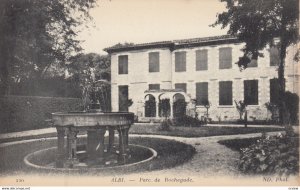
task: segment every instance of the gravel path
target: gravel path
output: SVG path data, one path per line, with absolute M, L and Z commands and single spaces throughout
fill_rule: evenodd
M 145 173 L 152 176 L 159 175 L 170 175 L 175 176 L 179 174 L 181 175 L 196 176 L 208 177 L 217 176 L 240 176 L 240 172 L 238 170 L 238 162 L 240 154 L 236 151 L 231 150 L 225 146 L 218 143 L 218 141 L 230 139 L 249 138 L 257 137 L 261 136 L 261 133 L 257 133 L 253 134 L 234 135 L 226 136 L 221 136 L 205 137 L 191 138 L 175 137 L 156 135 L 129 135 L 134 136 L 149 137 L 158 138 L 171 139 L 189 144 L 195 147 L 196 153 L 191 160 L 183 164 L 176 167 L 165 170 L 153 171 Z M 274 135 L 279 132 L 271 132 L 270 135 Z

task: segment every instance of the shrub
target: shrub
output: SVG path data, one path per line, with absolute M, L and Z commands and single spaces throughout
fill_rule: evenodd
M 299 123 L 298 117 L 299 109 L 299 98 L 297 94 L 287 91 L 284 95 L 284 101 L 288 111 L 290 115 L 290 120 L 291 124 L 295 124 L 294 125 Z
M 239 165 L 239 169 L 243 172 L 249 174 L 276 174 L 282 176 L 296 175 L 299 171 L 299 137 L 292 137 L 279 135 L 274 137 L 266 137 L 259 140 L 254 144 L 247 148 L 241 149 L 241 155 Z
M 81 100 L 76 98 L 63 98 L 45 97 L 23 96 L 6 96 L 0 98 L 0 133 L 29 130 L 42 128 L 49 127 L 48 123 L 44 120 L 51 118 L 51 113 L 56 112 L 81 110 Z
M 170 100 L 168 99 L 163 99 L 159 101 L 159 110 L 160 114 L 159 115 L 163 117 L 168 118 L 170 115 Z
M 234 101 L 236 106 L 236 110 L 237 109 L 239 113 L 239 118 L 240 116 L 239 120 L 243 120 L 242 115 L 243 117 L 243 115 L 246 111 L 247 105 L 243 102 L 245 101 L 238 101 L 238 103 L 235 99 Z
M 179 117 L 174 119 L 173 123 L 175 124 L 173 125 L 180 126 L 196 127 L 198 127 L 202 126 L 203 123 L 198 119 L 196 118 L 192 118 L 194 117 L 183 115 L 185 116 Z
M 268 102 L 264 104 L 266 105 L 265 106 L 267 109 L 271 114 L 271 120 L 274 122 L 278 123 L 279 115 L 278 110 L 279 112 L 278 107 L 278 105 L 274 103 Z
M 181 116 L 186 115 L 186 106 L 187 104 L 184 99 L 178 99 L 178 100 L 174 102 L 173 107 L 173 113 L 174 111 L 173 115 L 175 118 L 179 117 L 183 117 Z
M 165 119 L 160 123 L 160 127 L 159 130 L 162 131 L 170 131 L 171 121 L 169 119 Z

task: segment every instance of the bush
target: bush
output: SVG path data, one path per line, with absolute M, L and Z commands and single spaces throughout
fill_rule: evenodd
M 259 140 L 254 144 L 247 148 L 241 149 L 241 155 L 239 165 L 239 169 L 243 172 L 249 174 L 276 174 L 282 176 L 295 175 L 299 173 L 299 137 L 292 137 L 279 135 L 274 137 L 265 137 Z
M 186 115 L 186 106 L 187 104 L 184 99 L 179 99 L 173 103 L 173 115 L 175 118 L 179 117 L 183 117 L 181 116 Z
M 23 96 L 6 96 L 4 97 L 0 97 L 0 112 L 1 110 L 0 119 L 0 133 L 3 133 L 36 129 L 44 128 L 49 127 L 48 123 L 44 120 L 51 118 L 51 113 L 56 112 L 81 110 L 81 100 L 76 98 L 61 98 L 45 97 Z
M 295 124 L 293 125 L 299 124 L 298 116 L 299 112 L 299 98 L 297 94 L 287 91 L 284 95 L 284 101 L 288 110 L 288 111 L 290 115 L 290 120 L 291 124 Z
M 203 126 L 201 125 L 203 124 L 199 119 L 195 118 L 192 118 L 194 117 L 184 115 L 184 116 L 176 118 L 174 118 L 173 123 L 174 125 L 179 126 L 197 127 Z
M 164 131 L 170 131 L 171 121 L 169 119 L 165 119 L 161 122 L 159 130 Z

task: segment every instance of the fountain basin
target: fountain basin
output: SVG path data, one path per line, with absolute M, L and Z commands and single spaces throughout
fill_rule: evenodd
M 86 143 L 88 159 L 90 163 L 98 163 L 104 161 L 104 149 L 105 151 L 104 136 L 107 130 L 109 132 L 109 142 L 106 150 L 111 154 L 115 153 L 113 149 L 115 132 L 117 130 L 119 137 L 118 164 L 126 164 L 130 156 L 129 153 L 130 152 L 128 144 L 128 133 L 131 125 L 134 121 L 134 114 L 129 112 L 57 112 L 52 114 L 52 121 L 53 125 L 57 130 L 57 142 L 56 165 L 57 168 L 71 168 L 76 167 L 79 163 L 77 141 L 77 134 L 81 131 L 87 132 L 87 145 Z M 65 136 L 67 136 L 67 143 L 65 143 Z
M 55 126 L 72 126 L 76 127 L 95 126 L 110 126 L 125 125 L 129 125 L 133 124 L 134 120 L 134 114 L 129 112 L 98 112 L 94 113 L 86 112 L 55 112 L 57 113 L 52 113 L 52 121 Z
M 78 167 L 70 168 L 56 168 L 55 165 L 55 156 L 57 149 L 56 147 L 53 147 L 45 149 L 40 150 L 29 154 L 24 157 L 24 163 L 28 166 L 37 169 L 51 170 L 66 171 L 74 171 L 79 170 L 81 171 L 86 169 L 89 170 L 93 169 L 101 171 L 106 170 L 118 169 L 119 168 L 126 167 L 126 169 L 128 169 L 127 167 L 131 167 L 141 165 L 152 160 L 153 159 L 157 156 L 157 152 L 153 149 L 145 146 L 137 145 L 130 144 L 131 149 L 132 153 L 132 158 L 130 158 L 128 163 L 123 165 L 116 165 L 118 164 L 112 165 L 103 164 L 101 165 L 87 166 L 83 164 L 76 166 Z M 140 159 L 132 159 L 135 158 L 137 157 Z M 142 157 L 140 156 L 143 155 Z

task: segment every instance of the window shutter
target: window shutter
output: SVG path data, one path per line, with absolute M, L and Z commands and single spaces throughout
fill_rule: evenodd
M 206 50 L 197 50 L 196 53 L 196 71 L 203 70 L 207 70 L 208 68 L 208 63 L 207 65 L 208 61 L 207 59 L 208 55 L 207 57 L 208 53 L 207 55 L 208 51 Z
M 118 73 L 121 74 L 128 74 L 128 55 L 122 55 L 118 57 L 118 67 L 119 65 L 118 70 L 119 68 Z
M 252 59 L 251 62 L 246 66 L 251 67 L 257 67 L 257 60 Z
M 207 101 L 208 101 L 208 83 L 206 82 L 202 82 L 200 83 L 196 83 L 196 95 L 197 105 L 204 105 L 204 102 Z
M 159 90 L 160 88 L 160 84 L 149 84 L 149 90 Z
M 149 72 L 159 72 L 159 52 L 152 52 L 150 53 L 149 54 Z
M 232 48 L 220 48 L 219 51 L 219 69 L 228 69 L 232 68 Z
M 273 78 L 275 79 L 270 79 L 270 102 L 273 103 L 278 104 L 279 98 L 279 82 L 277 78 Z
M 245 80 L 244 83 L 244 102 L 249 105 L 257 105 L 258 103 L 258 80 Z
M 219 105 L 232 105 L 232 81 L 222 81 L 220 82 L 219 83 Z
M 182 72 L 186 71 L 186 52 L 175 52 L 175 72 Z
M 175 89 L 180 89 L 184 90 L 185 93 L 186 91 L 186 83 L 176 83 L 175 85 Z
M 279 49 L 276 47 L 272 47 L 269 49 L 270 55 L 270 66 L 275 66 L 279 65 L 279 59 L 280 61 L 279 53 Z

